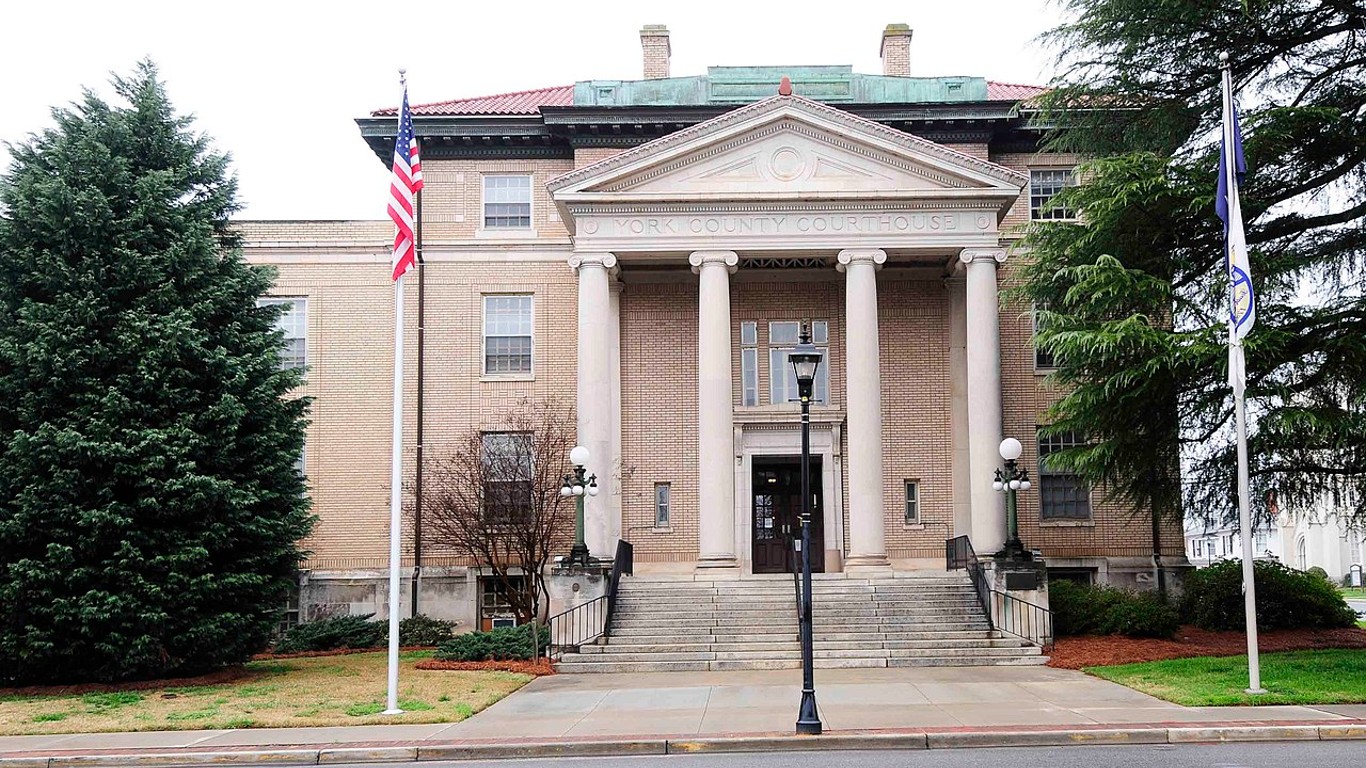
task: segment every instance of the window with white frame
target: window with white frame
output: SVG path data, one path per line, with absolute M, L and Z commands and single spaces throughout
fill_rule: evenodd
M 914 525 L 919 524 L 920 500 L 919 495 L 918 480 L 904 480 L 905 496 L 905 511 L 904 522 L 908 525 Z
M 655 504 L 655 528 L 668 528 L 670 524 L 671 500 L 671 487 L 669 483 L 656 483 L 654 488 Z
M 484 175 L 483 180 L 483 226 L 487 229 L 529 229 L 531 225 L 531 175 Z
M 524 432 L 487 432 L 482 434 L 481 458 L 483 466 L 483 504 L 485 513 L 495 523 L 501 524 L 528 519 L 533 511 L 533 455 L 532 434 Z
M 797 321 L 775 321 L 769 323 L 770 404 L 781 404 L 798 401 L 799 396 L 795 372 L 789 358 L 799 341 L 801 323 Z M 822 357 L 813 385 L 812 404 L 829 404 L 829 330 L 827 321 L 814 321 L 811 325 L 812 342 Z
M 483 297 L 484 310 L 483 333 L 484 361 L 484 374 L 493 376 L 514 374 L 529 374 L 533 372 L 533 300 L 531 294 L 517 295 L 487 295 Z
M 1202 540 L 1192 540 L 1192 546 L 1193 556 L 1196 558 L 1200 558 L 1202 555 Z
M 1056 436 L 1047 436 L 1040 432 L 1037 436 L 1039 463 L 1039 487 L 1041 518 L 1045 520 L 1086 520 L 1091 518 L 1090 494 L 1088 486 L 1079 476 L 1048 461 L 1049 456 L 1058 452 L 1086 444 L 1071 432 Z
M 280 353 L 281 369 L 304 368 L 307 363 L 307 299 L 300 297 L 272 297 L 258 299 L 257 306 L 282 306 L 281 312 L 275 323 L 275 327 L 284 333 L 284 341 Z
M 742 406 L 758 406 L 758 345 L 757 323 L 752 321 L 741 322 L 741 358 Z
M 1030 219 L 1035 220 L 1068 220 L 1076 218 L 1074 211 L 1055 205 L 1050 202 L 1053 197 L 1064 189 L 1074 184 L 1074 178 L 1072 169 L 1030 169 Z
M 1268 534 L 1262 530 L 1254 534 L 1254 555 L 1260 554 L 1266 551 L 1268 543 Z
M 1302 571 L 1308 570 L 1307 547 L 1307 542 L 1304 537 L 1300 537 L 1297 542 L 1296 549 L 1296 558 L 1297 568 Z

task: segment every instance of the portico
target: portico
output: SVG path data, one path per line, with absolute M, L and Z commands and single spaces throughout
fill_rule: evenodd
M 691 346 L 672 350 L 691 373 L 695 403 L 678 429 L 696 444 L 657 446 L 689 456 L 689 475 L 655 483 L 679 488 L 670 525 L 682 530 L 689 516 L 687 547 L 674 561 L 705 569 L 751 571 L 756 516 L 753 467 L 795 453 L 796 421 L 773 378 L 783 357 L 773 318 L 828 322 L 831 372 L 829 400 L 813 410 L 813 449 L 820 458 L 826 570 L 885 571 L 893 564 L 887 545 L 888 526 L 912 526 L 900 499 L 889 498 L 885 415 L 918 407 L 914 396 L 887 403 L 884 384 L 905 368 L 888 350 L 915 343 L 900 324 L 885 328 L 881 319 L 917 308 L 888 305 L 879 293 L 890 272 L 898 285 L 944 294 L 943 307 L 961 303 L 966 364 L 962 372 L 966 425 L 942 407 L 933 415 L 967 435 L 966 461 L 953 461 L 953 481 L 942 483 L 953 534 L 970 534 L 978 552 L 994 552 L 1005 538 L 1002 502 L 986 483 L 961 483 L 961 476 L 989 477 L 1002 429 L 1000 347 L 996 268 L 1006 260 L 997 225 L 1027 180 L 1017 172 L 800 97 L 785 95 L 755 103 L 563 175 L 548 185 L 560 215 L 575 239 L 571 264 L 578 273 L 578 345 L 577 408 L 580 442 L 605 459 L 598 476 L 611 475 L 606 491 L 588 504 L 587 539 L 593 553 L 604 557 L 623 530 L 623 507 L 635 497 L 624 488 L 641 458 L 624 449 L 621 373 L 638 347 L 623 342 L 622 295 L 666 293 L 695 301 L 695 325 L 686 329 Z M 770 338 L 751 337 L 731 307 L 736 296 L 765 289 Z M 801 285 L 818 286 L 837 301 L 820 312 L 803 304 Z M 757 395 L 762 347 L 769 350 L 770 403 L 761 404 Z M 947 340 L 940 355 L 945 382 L 953 366 Z M 955 313 L 943 311 L 945 341 Z

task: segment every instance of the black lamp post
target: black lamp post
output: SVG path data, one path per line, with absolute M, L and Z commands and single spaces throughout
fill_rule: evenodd
M 1022 452 L 1022 444 L 1016 439 L 1012 437 L 1003 439 L 999 447 L 999 452 L 1005 463 L 1004 467 L 995 471 L 994 490 L 1005 493 L 1007 502 L 1007 539 L 1003 549 L 996 556 L 1012 560 L 1031 560 L 1018 536 L 1018 522 L 1016 493 L 1020 490 L 1028 490 L 1032 487 L 1027 471 L 1018 467 L 1018 460 Z
M 560 493 L 564 497 L 575 497 L 576 505 L 575 542 L 564 564 L 569 565 L 577 564 L 586 567 L 592 564 L 592 559 L 585 542 L 585 525 L 584 521 L 586 496 L 596 496 L 599 491 L 595 475 L 588 475 L 585 466 L 590 459 L 589 450 L 582 446 L 575 446 L 570 453 L 570 461 L 574 468 L 571 474 L 565 475 Z
M 811 507 L 809 426 L 810 422 L 810 404 L 815 376 L 822 358 L 819 350 L 810 343 L 810 336 L 807 326 L 803 324 L 798 345 L 789 356 L 796 376 L 802 412 L 801 421 L 801 551 L 802 577 L 802 602 L 799 614 L 800 637 L 803 669 L 803 686 L 798 719 L 796 723 L 796 733 L 800 735 L 820 735 L 823 729 L 817 710 L 814 687 L 813 661 L 810 534 Z

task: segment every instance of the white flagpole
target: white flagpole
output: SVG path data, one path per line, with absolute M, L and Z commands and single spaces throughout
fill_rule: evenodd
M 387 708 L 382 714 L 395 715 L 403 712 L 398 705 L 398 669 L 400 612 L 401 504 L 402 402 L 404 343 L 404 274 L 395 281 L 395 324 L 393 400 L 393 424 L 391 466 L 390 556 L 389 594 L 389 626 Z
M 1230 274 L 1229 313 L 1230 376 L 1233 384 L 1237 441 L 1237 489 L 1239 509 L 1240 534 L 1242 541 L 1242 561 L 1249 685 L 1245 692 L 1251 694 L 1268 693 L 1261 685 L 1256 612 L 1254 553 L 1250 508 L 1249 476 L 1244 389 L 1245 371 L 1242 344 L 1237 335 L 1234 315 L 1233 282 Z M 1221 54 L 1224 116 L 1223 125 L 1224 180 L 1228 194 L 1228 216 L 1232 226 L 1236 214 L 1241 219 L 1238 198 L 1236 159 L 1234 155 L 1233 101 L 1231 71 L 1226 54 Z

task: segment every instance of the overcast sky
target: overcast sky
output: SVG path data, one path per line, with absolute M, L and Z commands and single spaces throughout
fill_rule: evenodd
M 383 219 L 388 171 L 363 143 L 353 119 L 398 102 L 397 67 L 407 67 L 411 102 L 419 103 L 600 79 L 638 79 L 641 75 L 640 27 L 647 23 L 665 23 L 671 31 L 673 76 L 701 75 L 709 65 L 851 64 L 857 72 L 879 74 L 878 44 L 885 24 L 902 21 L 913 26 L 912 75 L 975 75 L 1008 82 L 1044 83 L 1052 54 L 1039 48 L 1034 37 L 1059 21 L 1056 9 L 1044 0 L 913 0 L 830 3 L 679 0 L 665 3 L 569 1 L 319 2 L 295 0 L 213 2 L 95 1 L 52 0 L 6 4 L 7 45 L 0 46 L 4 106 L 0 111 L 0 140 L 13 142 L 50 124 L 49 107 L 77 100 L 84 85 L 106 94 L 109 71 L 127 72 L 145 55 L 157 61 L 177 109 L 197 115 L 197 127 L 233 156 L 246 219 Z

